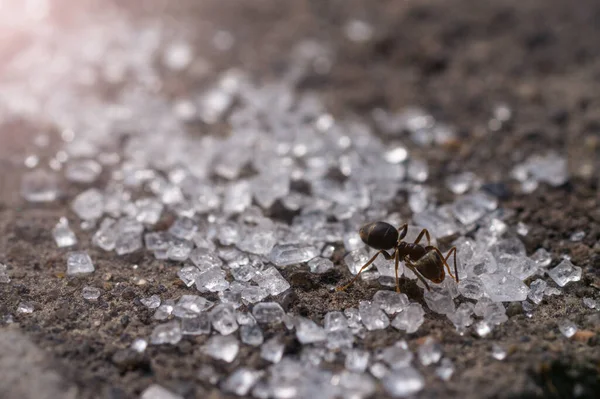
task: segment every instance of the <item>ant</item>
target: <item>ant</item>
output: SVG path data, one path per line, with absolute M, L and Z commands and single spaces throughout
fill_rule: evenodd
M 363 266 L 355 277 L 345 286 L 337 287 L 335 291 L 341 291 L 346 289 L 356 281 L 362 271 L 372 264 L 380 253 L 388 260 L 395 259 L 396 291 L 400 293 L 398 271 L 400 258 L 404 261 L 406 266 L 422 281 L 427 289 L 431 291 L 426 279 L 438 284 L 445 279 L 444 265 L 448 272 L 448 274 L 458 282 L 458 278 L 456 258 L 456 247 L 452 247 L 445 257 L 437 247 L 431 245 L 431 238 L 427 229 L 423 229 L 413 243 L 403 241 L 408 231 L 408 223 L 397 229 L 388 223 L 379 221 L 364 225 L 359 231 L 360 237 L 365 244 L 379 251 Z M 447 259 L 454 253 L 454 267 L 456 276 L 452 275 Z M 424 235 L 427 240 L 427 247 L 419 243 Z M 391 256 L 387 251 L 393 249 Z

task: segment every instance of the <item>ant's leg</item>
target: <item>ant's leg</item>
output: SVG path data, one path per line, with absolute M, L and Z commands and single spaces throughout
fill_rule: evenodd
M 433 250 L 436 251 L 443 261 L 445 266 L 447 270 L 449 275 L 458 282 L 458 280 L 451 272 L 450 266 L 448 265 L 447 260 L 442 253 L 437 247 L 429 247 Z M 456 254 L 456 248 L 453 248 L 453 249 Z M 455 271 L 457 271 L 456 266 L 456 262 L 455 265 Z M 452 250 L 448 253 L 452 252 Z
M 396 249 L 394 256 L 395 254 L 395 269 L 396 287 L 396 292 L 400 293 L 399 282 L 398 270 L 399 266 L 399 253 Z
M 405 258 L 405 266 L 406 266 L 423 282 L 428 291 L 432 291 L 431 290 L 427 282 L 421 274 L 416 269 L 412 262 L 407 258 Z
M 448 263 L 447 262 L 453 252 L 454 256 L 454 262 L 455 276 L 456 274 L 455 279 L 458 284 L 459 280 L 457 269 L 457 261 L 456 259 L 457 251 L 456 247 L 452 247 L 449 251 L 445 259 L 446 265 L 448 265 Z
M 408 224 L 405 224 L 398 228 L 399 235 L 398 239 L 398 243 L 399 242 L 403 240 L 407 234 L 408 230 Z
M 383 254 L 386 259 L 388 260 L 392 259 L 392 256 L 388 254 L 385 250 L 380 250 L 363 266 L 362 267 L 354 278 L 347 284 L 341 287 L 337 287 L 335 291 L 342 291 L 346 289 L 350 286 L 357 280 L 361 273 L 375 261 L 378 255 Z
M 427 246 L 431 246 L 431 239 L 430 234 L 427 229 L 423 229 L 418 236 L 415 241 L 414 244 L 419 244 L 424 234 L 426 236 L 427 242 Z

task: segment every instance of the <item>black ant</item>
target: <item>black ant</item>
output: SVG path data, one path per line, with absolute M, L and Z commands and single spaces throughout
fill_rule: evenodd
M 431 238 L 427 229 L 423 229 L 413 243 L 408 243 L 403 240 L 408 231 L 408 223 L 397 229 L 388 223 L 379 221 L 367 224 L 359 230 L 360 237 L 365 244 L 379 251 L 362 267 L 358 273 L 349 283 L 344 286 L 336 288 L 337 291 L 345 290 L 357 280 L 361 272 L 373 263 L 380 253 L 388 260 L 395 259 L 396 291 L 400 293 L 398 271 L 400 258 L 404 261 L 406 266 L 422 281 L 427 289 L 431 291 L 426 279 L 438 284 L 445 279 L 444 265 L 448 272 L 448 274 L 458 282 L 458 278 L 456 258 L 456 247 L 452 247 L 445 257 L 437 247 L 431 245 Z M 452 274 L 447 261 L 454 253 L 454 266 L 456 277 Z M 427 247 L 419 243 L 424 235 L 427 240 Z M 387 250 L 394 250 L 391 256 Z

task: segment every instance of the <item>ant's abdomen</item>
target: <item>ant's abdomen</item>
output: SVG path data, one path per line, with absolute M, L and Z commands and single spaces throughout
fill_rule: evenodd
M 375 249 L 382 250 L 392 249 L 396 244 L 398 239 L 398 231 L 390 224 L 383 222 L 376 222 L 365 225 L 361 228 L 359 232 L 361 238 L 364 243 Z

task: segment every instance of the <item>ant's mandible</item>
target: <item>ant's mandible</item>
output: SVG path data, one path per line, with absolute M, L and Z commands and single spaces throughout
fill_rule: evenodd
M 357 280 L 361 272 L 373 263 L 378 255 L 382 254 L 387 260 L 395 259 L 396 291 L 400 293 L 398 272 L 399 262 L 402 259 L 407 267 L 423 282 L 426 288 L 430 290 L 426 279 L 438 284 L 444 281 L 445 275 L 444 267 L 446 267 L 448 274 L 458 282 L 458 278 L 456 258 L 456 247 L 452 247 L 445 257 L 437 247 L 431 245 L 431 238 L 427 229 L 423 229 L 413 243 L 403 241 L 408 231 L 408 223 L 397 229 L 385 222 L 380 221 L 367 224 L 360 229 L 359 233 L 363 242 L 373 248 L 379 250 L 360 270 L 356 276 L 346 285 L 336 288 L 337 291 L 345 290 Z M 456 276 L 452 275 L 447 259 L 454 253 L 454 267 Z M 427 240 L 427 247 L 419 243 L 424 235 Z M 387 251 L 393 249 L 391 256 Z

